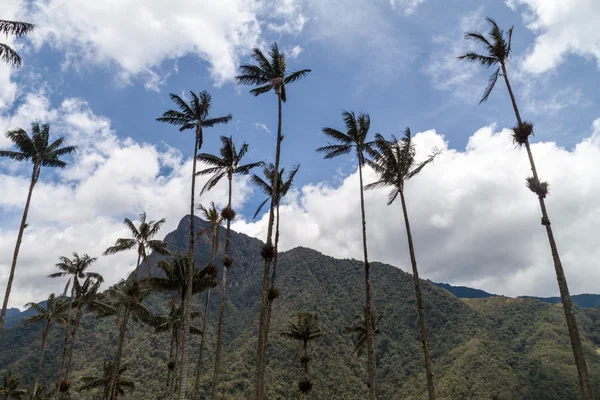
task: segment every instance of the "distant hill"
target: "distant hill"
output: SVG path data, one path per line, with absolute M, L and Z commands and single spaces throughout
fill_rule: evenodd
M 459 299 L 447 290 L 423 280 L 424 307 L 430 340 L 434 374 L 439 400 L 469 399 L 490 400 L 575 400 L 580 398 L 577 377 L 561 306 L 523 298 L 513 299 L 501 297 Z M 299 311 L 317 312 L 327 335 L 310 345 L 314 388 L 311 399 L 363 400 L 367 397 L 365 359 L 353 356 L 351 340 L 343 331 L 361 311 L 364 293 L 362 261 L 336 259 L 307 248 L 296 248 L 280 254 L 278 286 L 281 293 L 273 308 L 267 370 L 269 399 L 300 399 L 295 383 L 301 374 L 296 344 L 278 335 Z M 383 315 L 376 338 L 377 369 L 382 400 L 425 400 L 427 396 L 412 276 L 393 266 L 374 262 L 372 266 L 372 284 L 375 307 Z M 228 275 L 228 296 L 225 311 L 221 393 L 224 400 L 250 399 L 253 381 L 260 285 L 262 274 L 261 241 L 238 233 L 232 233 L 231 254 L 234 264 Z M 137 389 L 126 399 L 137 400 L 162 398 L 170 340 L 169 334 L 153 334 L 149 328 L 131 323 L 123 358 L 131 364 L 126 375 L 135 381 Z M 74 357 L 74 386 L 78 387 L 78 376 L 100 372 L 103 360 L 114 355 L 117 332 L 114 318 L 98 319 L 85 315 Z M 24 385 L 31 385 L 37 365 L 41 326 L 30 325 L 7 328 L 0 342 L 0 377 L 7 370 L 22 374 Z M 577 309 L 576 313 L 584 343 L 584 349 L 596 394 L 600 392 L 600 308 Z M 52 382 L 57 377 L 64 331 L 56 326 L 49 336 L 42 383 Z M 211 295 L 206 362 L 203 372 L 203 388 L 205 397 L 211 378 L 219 293 L 216 289 Z M 189 217 L 185 217 L 174 232 L 169 233 L 165 239 L 172 250 L 185 250 Z M 195 249 L 196 263 L 201 266 L 208 260 L 209 248 L 208 238 L 201 238 Z M 167 299 L 164 294 L 148 298 L 148 307 L 157 313 L 165 312 Z M 98 399 L 99 392 L 73 393 L 72 400 Z M 199 338 L 193 337 L 191 360 L 196 363 Z M 205 296 L 196 296 L 195 301 L 199 310 Z M 197 219 L 198 231 L 206 222 Z

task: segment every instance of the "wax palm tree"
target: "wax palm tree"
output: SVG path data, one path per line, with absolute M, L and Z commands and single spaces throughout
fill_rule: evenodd
M 78 390 L 79 392 L 91 390 L 98 388 L 103 388 L 103 400 L 107 400 L 109 397 L 109 393 L 111 385 L 111 379 L 114 374 L 113 370 L 114 361 L 110 360 L 104 361 L 102 375 L 90 375 L 82 376 L 81 379 L 82 386 Z M 119 368 L 117 374 L 118 379 L 117 381 L 116 390 L 118 395 L 124 395 L 126 390 L 132 391 L 135 387 L 135 385 L 133 381 L 122 376 L 126 371 L 129 365 L 128 363 L 123 363 Z
M 39 178 L 40 172 L 42 167 L 54 167 L 63 168 L 67 165 L 60 158 L 75 151 L 76 147 L 72 146 L 65 147 L 61 147 L 64 140 L 60 138 L 49 144 L 49 125 L 34 123 L 32 126 L 32 136 L 30 136 L 22 129 L 11 130 L 6 133 L 6 137 L 12 141 L 17 151 L 0 150 L 0 157 L 6 157 L 18 161 L 31 161 L 33 164 L 32 172 L 28 194 L 18 234 L 2 309 L 0 316 L 0 336 L 1 338 L 7 308 L 15 272 L 20 247 L 22 240 L 33 190 Z M 2 29 L 0 24 L 0 32 Z
M 59 257 L 60 262 L 55 265 L 60 271 L 47 276 L 51 278 L 58 278 L 68 276 L 70 281 L 72 280 L 72 285 L 71 294 L 68 311 L 69 318 L 71 317 L 72 307 L 76 301 L 79 292 L 82 286 L 80 280 L 91 278 L 99 282 L 103 282 L 103 277 L 98 273 L 86 271 L 97 259 L 86 254 L 80 255 L 74 251 L 72 259 L 64 256 Z M 67 355 L 68 341 L 70 330 L 70 325 L 66 326 L 65 335 L 61 365 L 59 376 L 59 383 L 65 378 L 65 372 L 71 368 L 67 363 Z M 71 345 L 75 340 L 75 327 L 71 333 Z M 68 389 L 68 385 L 62 386 Z
M 287 101 L 286 85 L 293 83 L 307 76 L 311 69 L 303 69 L 288 73 L 286 66 L 286 58 L 284 53 L 280 52 L 277 43 L 273 43 L 267 58 L 260 49 L 254 48 L 252 57 L 255 63 L 240 66 L 241 74 L 235 77 L 238 84 L 256 86 L 250 91 L 255 97 L 273 90 L 278 100 L 278 123 L 274 169 L 276 176 L 279 172 L 282 136 L 282 103 Z M 263 400 L 265 387 L 265 374 L 268 338 L 267 321 L 268 315 L 269 279 L 270 267 L 274 254 L 274 249 L 272 239 L 274 220 L 274 212 L 275 202 L 271 202 L 270 208 L 266 242 L 262 254 L 265 261 L 261 294 L 261 306 L 260 310 L 255 389 L 255 396 L 257 400 Z M 278 199 L 278 185 L 274 185 L 271 195 L 272 199 Z M 280 182 L 277 177 L 274 182 Z
M 13 375 L 12 372 L 5 373 L 2 386 L 0 386 L 0 394 L 3 400 L 24 400 L 27 392 L 25 389 L 19 389 L 21 381 L 21 377 Z
M 32 388 L 27 390 L 25 397 L 28 400 L 54 400 L 56 397 L 56 390 L 51 388 L 47 388 L 42 385 L 38 385 L 36 388 Z
M 138 255 L 133 279 L 137 279 L 142 259 L 146 267 L 146 279 L 150 279 L 150 266 L 148 257 L 150 252 L 155 252 L 161 255 L 169 255 L 167 244 L 162 240 L 153 239 L 158 233 L 162 226 L 167 221 L 164 218 L 158 221 L 146 221 L 146 213 L 142 212 L 139 216 L 139 225 L 137 228 L 129 218 L 125 218 L 124 221 L 131 233 L 132 238 L 120 238 L 116 240 L 115 245 L 108 248 L 103 254 L 105 256 L 137 248 Z
M 304 376 L 298 383 L 298 387 L 300 391 L 306 398 L 312 389 L 312 382 L 309 375 L 309 363 L 312 359 L 308 354 L 308 346 L 309 342 L 313 341 L 325 335 L 327 333 L 321 329 L 319 325 L 318 314 L 304 313 L 298 313 L 297 320 L 288 322 L 287 330 L 281 333 L 282 336 L 299 342 L 299 350 L 301 346 L 304 352 L 300 359 L 301 364 L 304 370 Z
M 580 386 L 584 400 L 590 400 L 594 398 L 590 382 L 586 363 L 576 319 L 574 314 L 568 286 L 549 219 L 544 199 L 548 193 L 548 183 L 540 181 L 536 168 L 529 141 L 529 136 L 533 134 L 533 125 L 529 122 L 522 120 L 508 77 L 506 68 L 511 52 L 512 27 L 505 33 L 492 18 L 487 18 L 490 28 L 489 39 L 479 32 L 467 32 L 464 37 L 483 45 L 487 53 L 481 54 L 469 52 L 459 57 L 464 60 L 481 64 L 487 67 L 496 67 L 495 72 L 491 75 L 488 85 L 479 104 L 486 101 L 495 85 L 499 74 L 503 77 L 509 94 L 517 121 L 517 125 L 513 130 L 513 139 L 515 143 L 526 148 L 533 176 L 527 179 L 527 187 L 537 195 L 542 214 L 541 223 L 545 227 L 549 242 L 564 311 L 574 357 L 578 372 Z
M 333 140 L 339 144 L 330 144 L 326 146 L 318 148 L 317 152 L 324 153 L 324 158 L 329 159 L 350 153 L 355 150 L 357 156 L 359 173 L 362 226 L 362 231 L 365 277 L 365 318 L 368 322 L 371 320 L 368 315 L 373 312 L 373 308 L 371 304 L 370 267 L 368 260 L 366 229 L 366 221 L 364 201 L 364 190 L 362 169 L 365 164 L 365 152 L 369 154 L 372 152 L 372 143 L 367 141 L 367 137 L 370 125 L 370 118 L 368 114 L 359 113 L 358 117 L 352 112 L 343 111 L 342 115 L 345 123 L 346 133 L 340 131 L 332 128 L 323 128 L 322 131 L 327 137 Z M 377 398 L 377 387 L 375 357 L 375 351 L 373 327 L 368 327 L 367 332 L 368 364 L 367 365 L 370 400 Z
M 365 186 L 369 189 L 391 186 L 392 190 L 389 196 L 387 205 L 391 205 L 399 194 L 401 201 L 407 235 L 415 292 L 417 308 L 419 319 L 421 338 L 424 354 L 428 394 L 430 400 L 435 400 L 435 391 L 425 319 L 421 289 L 415 253 L 404 194 L 405 182 L 420 173 L 426 165 L 431 164 L 439 152 L 436 150 L 424 161 L 418 164 L 415 159 L 416 153 L 412 140 L 410 128 L 406 128 L 403 138 L 399 141 L 394 135 L 388 142 L 381 134 L 376 134 L 375 145 L 378 150 L 369 165 L 380 175 L 380 180 Z
M 199 233 L 203 234 L 210 230 L 211 232 L 211 258 L 209 264 L 214 266 L 216 256 L 218 249 L 218 229 L 223 221 L 223 217 L 221 215 L 214 202 L 211 202 L 211 206 L 207 209 L 202 205 L 198 206 L 201 211 L 203 218 L 210 223 L 210 227 L 204 229 Z M 203 316 L 202 335 L 200 345 L 198 362 L 196 370 L 196 375 L 193 399 L 198 399 L 202 370 L 207 321 L 211 288 L 209 287 L 207 291 Z
M 213 376 L 212 399 L 216 400 L 220 374 L 220 368 L 222 341 L 222 331 L 225 300 L 227 269 L 232 266 L 232 260 L 229 256 L 230 236 L 231 221 L 235 218 L 235 212 L 232 207 L 232 181 L 234 175 L 246 175 L 254 168 L 264 164 L 259 162 L 241 165 L 241 161 L 248 151 L 248 146 L 245 142 L 238 151 L 235 146 L 231 137 L 221 136 L 220 138 L 222 145 L 220 152 L 221 157 L 206 153 L 198 154 L 198 160 L 208 165 L 210 167 L 198 172 L 198 175 L 212 175 L 203 188 L 201 193 L 209 191 L 222 179 L 226 177 L 228 181 L 228 204 L 226 208 L 222 210 L 222 218 L 227 221 L 226 237 L 225 239 L 224 256 L 222 260 L 223 266 L 221 288 L 221 296 L 217 337 L 214 374 Z
M 211 97 L 209 93 L 204 90 L 197 95 L 191 91 L 190 92 L 192 99 L 189 105 L 180 97 L 171 93 L 170 97 L 176 104 L 180 111 L 172 110 L 167 111 L 156 120 L 178 126 L 180 131 L 191 129 L 195 129 L 195 138 L 192 164 L 190 210 L 189 253 L 190 264 L 194 264 L 194 242 L 195 238 L 194 221 L 194 210 L 195 183 L 197 160 L 197 154 L 203 143 L 203 129 L 219 124 L 228 123 L 232 118 L 231 114 L 223 117 L 211 118 L 209 113 L 211 106 Z M 185 400 L 185 390 L 187 382 L 187 370 L 189 343 L 189 336 L 191 297 L 191 292 L 189 292 L 189 297 L 184 304 L 184 317 L 182 345 L 184 353 L 181 368 L 181 373 L 182 389 L 179 394 L 180 400 Z M 193 281 L 193 269 L 189 269 L 188 283 Z
M 279 225 L 280 227 L 280 206 L 281 200 L 288 192 L 293 184 L 293 180 L 301 165 L 297 164 L 289 171 L 284 181 L 285 169 L 281 168 L 277 177 L 279 182 L 278 200 L 276 204 L 275 221 L 275 234 L 273 266 L 270 281 L 270 286 L 269 290 L 266 329 L 267 333 L 269 330 L 273 302 L 279 295 L 279 290 L 275 287 L 275 283 L 278 261 Z M 267 202 L 271 200 L 270 194 L 272 193 L 273 183 L 275 176 L 274 172 L 275 168 L 273 164 L 268 164 L 263 166 L 263 171 L 264 179 L 256 174 L 252 175 L 251 179 L 254 185 L 264 194 L 268 197 L 258 207 L 253 217 L 255 218 Z
M 359 357 L 364 353 L 365 346 L 367 342 L 367 325 L 365 317 L 366 313 L 364 311 L 362 314 L 358 314 L 355 318 L 355 322 L 350 326 L 344 328 L 344 332 L 352 335 L 353 349 L 353 354 Z M 382 314 L 376 315 L 376 313 L 370 313 L 370 320 L 374 335 L 380 335 L 379 324 L 383 316 Z
M 9 36 L 21 37 L 30 33 L 34 30 L 34 25 L 26 22 L 16 21 L 0 20 L 0 33 Z M 10 66 L 16 66 L 17 68 L 21 66 L 22 62 L 21 58 L 16 51 L 5 43 L 0 43 L 0 59 Z
M 53 292 L 48 298 L 45 306 L 37 303 L 28 303 L 24 306 L 30 311 L 35 311 L 36 314 L 23 320 L 25 325 L 43 322 L 41 336 L 41 341 L 40 356 L 38 364 L 38 369 L 34 381 L 33 390 L 35 391 L 38 386 L 39 378 L 41 373 L 48 334 L 54 322 L 64 326 L 70 325 L 74 321 L 71 321 L 70 317 L 67 313 L 68 303 L 65 299 L 57 298 Z

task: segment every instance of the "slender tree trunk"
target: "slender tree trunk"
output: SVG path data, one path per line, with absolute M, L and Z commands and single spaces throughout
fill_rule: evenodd
M 418 311 L 422 346 L 424 353 L 427 385 L 429 400 L 435 400 L 435 391 L 432 368 L 430 357 L 428 340 L 426 328 L 421 287 L 419 279 L 418 270 L 409 221 L 405 199 L 403 191 L 401 189 L 400 192 L 401 199 L 407 235 L 409 251 L 411 261 L 417 306 L 417 311 Z
M 141 255 L 138 248 L 138 256 L 136 264 L 136 267 L 133 275 L 134 277 L 134 281 L 136 281 L 138 280 L 139 266 L 140 268 Z
M 543 197 L 538 195 L 539 202 L 542 214 L 542 225 L 545 226 L 550 246 L 562 303 L 573 353 L 578 373 L 580 387 L 583 400 L 593 400 L 594 396 L 590 382 L 588 371 L 579 332 L 563 267 L 561 262 Z M 522 121 L 512 89 L 508 78 L 505 64 L 501 63 L 501 68 L 519 126 Z M 536 181 L 540 182 L 535 165 L 528 138 L 526 139 L 525 144 L 533 176 Z
M 265 385 L 265 379 L 268 339 L 267 321 L 269 317 L 267 313 L 268 308 L 269 280 L 269 276 L 271 261 L 274 254 L 266 253 L 265 258 L 261 295 L 261 306 L 259 320 L 256 373 L 255 390 L 255 396 L 256 400 L 264 400 L 266 390 Z M 273 183 L 269 214 L 268 229 L 266 243 L 266 248 L 272 248 L 272 237 L 274 221 L 274 207 L 279 194 L 279 170 L 282 135 L 282 105 L 281 94 L 277 92 L 278 98 L 278 126 L 274 172 Z
M 33 388 L 34 393 L 35 393 L 38 385 L 39 379 L 41 373 L 44 355 L 45 348 L 47 337 L 47 335 L 50 329 L 51 324 L 51 320 L 48 320 L 45 326 L 42 331 L 41 348 L 40 358 L 38 364 L 38 369 L 37 373 L 35 377 Z
M 181 355 L 181 341 L 182 343 L 181 334 L 182 336 L 181 327 L 181 323 L 176 327 L 175 334 L 175 340 L 176 344 L 175 355 L 175 363 L 172 376 L 172 386 L 170 398 L 173 399 L 176 397 L 178 390 L 178 384 L 179 382 L 177 374 L 180 363 Z
M 216 349 L 214 375 L 213 373 L 212 400 L 216 400 L 218 395 L 218 388 L 220 377 L 220 369 L 222 346 L 222 338 L 223 322 L 225 302 L 226 280 L 228 267 L 223 263 L 220 306 Z M 230 235 L 230 227 L 231 219 L 227 218 L 227 225 L 224 252 L 224 259 L 229 259 Z M 231 206 L 232 202 L 232 176 L 231 173 L 228 177 L 229 183 L 228 206 L 229 210 L 232 210 Z
M 169 367 L 170 366 L 173 359 L 174 348 L 175 344 L 175 338 L 176 332 L 175 327 L 173 327 L 169 354 L 167 367 L 168 367 L 167 378 L 166 385 L 167 391 L 167 395 L 171 394 L 170 393 L 171 381 L 171 377 L 173 373 L 173 369 Z M 174 367 L 174 363 L 172 366 Z
M 149 261 L 150 261 L 148 256 L 146 256 L 145 255 L 143 263 L 144 262 L 146 266 L 146 280 L 149 281 L 151 277 L 150 274 L 150 265 Z
M 116 400 L 118 393 L 118 380 L 119 376 L 118 372 L 120 367 L 120 363 L 122 356 L 125 338 L 128 322 L 130 315 L 130 307 L 126 305 L 123 318 L 119 327 L 119 334 L 117 350 L 113 365 L 113 368 L 110 387 L 112 388 L 109 391 L 111 400 Z
M 195 400 L 199 399 L 199 393 L 202 370 L 203 356 L 206 333 L 208 310 L 210 298 L 211 288 L 209 287 L 207 291 L 203 320 L 202 335 L 200 344 L 199 357 L 196 372 L 196 379 L 193 399 Z M 211 264 L 214 264 L 215 259 L 218 248 L 218 225 L 213 225 L 212 238 Z
M 279 201 L 276 207 L 275 237 L 275 245 L 274 243 L 275 250 L 271 277 L 270 286 L 270 291 L 275 289 L 275 283 L 278 261 L 278 253 L 279 231 L 279 220 L 280 222 L 279 213 Z M 266 331 L 268 332 L 270 328 L 270 323 L 272 311 L 273 303 L 275 299 L 272 299 L 269 295 L 268 304 L 266 326 Z
M 72 331 L 71 341 L 68 360 L 66 366 L 65 375 L 65 379 L 69 379 L 72 367 L 72 359 L 75 342 L 77 332 L 80 326 L 83 309 L 83 305 L 79 304 L 77 308 L 76 318 L 74 327 Z
M 368 257 L 366 231 L 366 219 L 364 201 L 364 191 L 362 171 L 363 157 L 360 151 L 358 155 L 359 161 L 360 197 L 361 201 L 362 234 L 365 272 L 365 316 L 367 327 L 367 338 L 368 362 L 367 369 L 368 373 L 369 395 L 369 399 L 373 400 L 378 398 L 375 355 L 374 332 L 371 315 L 373 311 L 371 301 L 370 274 L 370 265 L 368 261 Z
M 68 317 L 68 322 L 65 328 L 65 336 L 64 341 L 62 358 L 60 371 L 59 376 L 59 384 L 63 380 L 65 369 L 68 344 L 68 340 L 70 331 L 71 321 L 72 306 L 74 297 L 75 284 L 73 281 L 73 286 L 71 292 L 71 296 L 69 300 Z M 74 281 L 77 277 L 73 277 Z
M 196 132 L 196 136 L 194 148 L 190 203 L 190 222 L 189 245 L 189 264 L 187 280 L 187 286 L 191 289 L 186 291 L 186 296 L 183 305 L 182 344 L 181 342 L 182 350 L 179 397 L 180 400 L 185 400 L 187 388 L 187 378 L 188 356 L 190 335 L 190 331 L 192 294 L 192 290 L 195 265 L 194 252 L 194 243 L 195 239 L 194 228 L 194 208 L 195 184 L 197 160 L 198 149 L 200 142 L 200 137 L 202 134 L 201 127 L 197 124 Z
M 26 226 L 26 222 L 31 200 L 33 189 L 39 177 L 41 167 L 34 163 L 29 190 L 20 226 L 14 251 L 12 263 L 3 303 L 2 310 L 0 316 L 0 338 L 1 338 L 10 295 L 16 267 L 18 255 L 23 236 L 24 230 Z

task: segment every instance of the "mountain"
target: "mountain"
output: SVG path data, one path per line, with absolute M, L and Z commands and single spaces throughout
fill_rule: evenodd
M 568 400 L 579 398 L 578 381 L 561 307 L 532 299 L 495 297 L 468 299 L 459 299 L 447 290 L 423 280 L 423 296 L 435 378 L 439 399 Z M 299 247 L 280 254 L 278 286 L 281 294 L 274 304 L 269 346 L 268 379 L 269 399 L 300 399 L 296 386 L 301 370 L 297 352 L 298 345 L 278 335 L 299 311 L 318 312 L 322 328 L 329 333 L 309 346 L 314 387 L 312 399 L 366 399 L 366 359 L 353 356 L 351 340 L 343 331 L 362 310 L 364 273 L 361 260 L 336 259 L 310 249 Z M 412 277 L 394 266 L 373 262 L 372 284 L 377 311 L 383 315 L 376 340 L 378 377 L 382 399 L 427 399 Z M 228 273 L 228 296 L 225 313 L 221 391 L 224 399 L 246 399 L 251 397 L 254 368 L 260 285 L 262 276 L 261 241 L 233 231 L 230 252 L 235 263 Z M 162 396 L 167 371 L 166 362 L 170 341 L 169 334 L 153 334 L 149 328 L 131 323 L 123 356 L 130 364 L 127 376 L 136 381 L 136 389 L 127 399 L 156 399 Z M 86 314 L 74 354 L 75 388 L 78 376 L 100 372 L 103 360 L 114 355 L 117 332 L 114 318 L 98 319 Z M 22 374 L 24 384 L 31 384 L 37 364 L 41 326 L 7 328 L 0 342 L 0 375 L 8 370 Z M 580 324 L 587 359 L 596 393 L 600 394 L 600 308 L 579 309 L 575 310 Z M 56 328 L 50 333 L 42 382 L 55 381 L 60 361 L 64 330 Z M 207 348 L 208 352 L 203 371 L 203 389 L 208 390 L 211 376 L 219 295 L 217 288 L 211 295 Z M 169 233 L 165 239 L 172 250 L 185 251 L 189 217 L 185 217 L 174 232 Z M 201 237 L 195 249 L 196 262 L 201 265 L 209 259 L 209 238 Z M 155 295 L 148 299 L 148 306 L 157 313 L 166 311 L 167 296 Z M 98 398 L 98 392 L 82 393 L 74 392 L 73 400 Z M 191 361 L 196 362 L 199 338 L 195 337 L 192 344 Z M 205 295 L 196 296 L 197 308 L 201 308 Z M 196 219 L 197 231 L 206 226 L 206 222 Z M 159 257 L 151 256 L 153 266 Z

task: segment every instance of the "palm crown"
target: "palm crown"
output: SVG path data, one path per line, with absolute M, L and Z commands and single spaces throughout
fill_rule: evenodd
M 403 190 L 405 181 L 420 173 L 425 166 L 433 162 L 434 158 L 440 153 L 435 148 L 433 152 L 424 162 L 417 163 L 415 158 L 416 154 L 414 143 L 412 141 L 410 128 L 407 127 L 401 140 L 398 140 L 393 134 L 390 141 L 385 139 L 381 134 L 376 134 L 374 144 L 374 148 L 378 149 L 373 152 L 373 160 L 368 163 L 380 176 L 379 180 L 364 187 L 367 189 L 371 189 L 388 186 L 393 186 L 388 199 L 389 206 Z
M 56 278 L 65 276 L 69 276 L 73 278 L 74 291 L 79 295 L 82 286 L 79 280 L 88 278 L 89 277 L 93 278 L 98 282 L 103 282 L 103 278 L 101 274 L 93 272 L 87 272 L 87 270 L 98 258 L 88 256 L 87 254 L 80 255 L 74 251 L 72 259 L 63 256 L 59 258 L 60 262 L 55 265 L 60 271 L 47 276 L 51 278 Z
M 268 92 L 273 89 L 283 102 L 286 102 L 286 96 L 285 85 L 292 83 L 306 76 L 312 70 L 308 69 L 303 69 L 288 74 L 286 70 L 286 59 L 284 53 L 280 52 L 276 42 L 271 45 L 269 56 L 270 60 L 264 55 L 260 49 L 254 48 L 252 57 L 257 64 L 249 64 L 240 66 L 241 74 L 236 77 L 236 81 L 240 84 L 257 86 L 249 92 L 255 96 Z
M 36 314 L 25 319 L 24 324 L 26 325 L 46 321 L 50 322 L 52 321 L 57 322 L 62 325 L 66 325 L 72 322 L 67 312 L 68 303 L 65 299 L 57 298 L 56 299 L 55 294 L 51 294 L 48 298 L 45 306 L 37 303 L 27 303 L 25 306 L 28 310 L 37 312 Z
M 372 154 L 372 142 L 367 142 L 366 140 L 370 126 L 370 118 L 368 114 L 363 113 L 359 113 L 358 117 L 352 112 L 344 111 L 342 114 L 346 129 L 346 134 L 340 131 L 332 128 L 323 128 L 322 133 L 340 144 L 329 144 L 326 146 L 318 148 L 316 152 L 325 153 L 324 159 L 330 159 L 342 155 L 350 153 L 353 149 L 356 149 L 359 163 L 361 166 L 365 163 L 364 154 L 365 150 L 368 154 Z
M 87 375 L 81 377 L 82 386 L 78 389 L 81 391 L 91 390 L 97 388 L 103 388 L 110 382 L 113 372 L 114 364 L 112 360 L 109 360 L 104 362 L 102 375 Z M 117 388 L 119 395 L 123 395 L 125 392 L 124 388 L 132 390 L 135 386 L 133 381 L 122 377 L 130 364 L 125 363 L 120 365 L 118 373 Z
M 159 316 L 154 319 L 152 326 L 155 328 L 154 332 L 157 333 L 164 332 L 169 330 L 174 331 L 172 330 L 178 331 L 182 323 L 182 307 L 174 302 L 170 302 L 169 307 L 169 313 L 164 316 Z M 197 335 L 202 335 L 202 330 L 193 326 L 190 326 L 190 333 Z M 200 314 L 200 313 L 196 311 L 191 311 L 190 316 L 191 319 L 197 318 Z
M 180 131 L 191 129 L 196 129 L 197 134 L 199 134 L 198 141 L 198 149 L 202 147 L 202 128 L 211 127 L 217 124 L 221 124 L 228 123 L 232 118 L 232 114 L 222 117 L 211 118 L 209 114 L 211 106 L 211 96 L 207 91 L 202 91 L 197 95 L 192 91 L 190 91 L 192 98 L 189 105 L 179 96 L 171 93 L 170 97 L 178 107 L 180 111 L 170 110 L 165 112 L 162 117 L 157 118 L 157 121 L 168 123 L 172 125 L 179 126 Z
M 181 299 L 185 298 L 185 294 L 187 290 L 188 284 L 187 280 L 189 264 L 189 257 L 178 253 L 173 256 L 169 262 L 165 261 L 160 261 L 157 266 L 164 272 L 165 277 L 155 277 L 150 279 L 149 286 L 156 291 L 167 292 L 175 292 L 181 295 Z M 194 274 L 192 290 L 192 294 L 197 293 L 216 286 L 215 276 L 217 271 L 211 264 L 202 269 L 194 268 Z
M 258 207 L 253 217 L 254 219 L 258 215 L 263 207 L 271 198 L 273 186 L 275 167 L 272 163 L 263 165 L 263 171 L 264 179 L 254 173 L 251 178 L 252 183 L 265 195 L 268 196 Z M 301 165 L 297 164 L 288 172 L 286 180 L 282 180 L 285 173 L 285 168 L 281 168 L 278 175 L 279 185 L 278 183 L 279 191 L 279 195 L 275 205 L 279 204 L 281 200 L 287 193 L 293 184 L 293 180 Z
M 26 35 L 34 30 L 34 25 L 26 22 L 16 21 L 0 20 L 0 33 L 10 36 L 20 37 Z M 10 66 L 20 67 L 22 62 L 21 58 L 16 51 L 5 43 L 0 43 L 0 59 L 1 59 Z
M 19 376 L 15 376 L 12 372 L 8 372 L 4 375 L 3 384 L 0 388 L 0 395 L 5 399 L 12 399 L 17 400 L 24 399 L 26 394 L 26 390 L 19 388 L 21 382 L 21 378 Z
M 210 167 L 198 172 L 197 175 L 201 175 L 214 174 L 207 182 L 202 189 L 201 193 L 211 190 L 222 178 L 226 176 L 231 179 L 234 174 L 238 174 L 247 175 L 251 169 L 264 164 L 259 162 L 243 165 L 239 165 L 248 150 L 248 146 L 245 142 L 238 151 L 231 137 L 221 136 L 220 138 L 222 145 L 220 152 L 221 157 L 207 153 L 202 153 L 198 155 L 198 160 L 208 164 Z
M 281 333 L 282 336 L 305 343 L 305 344 L 326 334 L 326 332 L 321 329 L 319 325 L 319 320 L 317 314 L 307 313 L 301 313 L 298 313 L 297 321 L 290 321 L 288 324 L 287 330 Z
M 198 208 L 201 212 L 204 219 L 212 225 L 219 225 L 222 223 L 223 219 L 214 202 L 213 200 L 209 208 L 199 204 Z
M 353 335 L 353 351 L 357 356 L 361 356 L 364 350 L 367 340 L 367 326 L 365 317 L 365 313 L 356 316 L 356 319 L 354 324 L 345 328 L 343 332 Z M 368 315 L 371 319 L 371 326 L 375 335 L 380 333 L 378 326 L 384 315 L 377 315 L 374 311 Z
M 49 125 L 45 124 L 33 123 L 32 127 L 33 136 L 29 136 L 22 128 L 6 132 L 6 137 L 10 139 L 14 144 L 18 151 L 14 151 L 0 150 L 0 157 L 7 157 L 19 161 L 32 161 L 37 168 L 44 166 L 64 168 L 67 164 L 59 158 L 76 151 L 76 146 L 61 147 L 65 139 L 60 138 L 49 144 Z
M 466 39 L 473 40 L 485 46 L 487 54 L 479 54 L 471 51 L 460 56 L 459 59 L 463 59 L 467 61 L 479 63 L 489 68 L 500 64 L 492 75 L 490 76 L 488 84 L 480 103 L 485 102 L 488 98 L 496 83 L 497 79 L 500 75 L 502 67 L 508 59 L 511 52 L 511 45 L 513 26 L 505 33 L 497 24 L 492 18 L 485 18 L 490 25 L 489 40 L 481 32 L 468 32 L 464 35 Z

